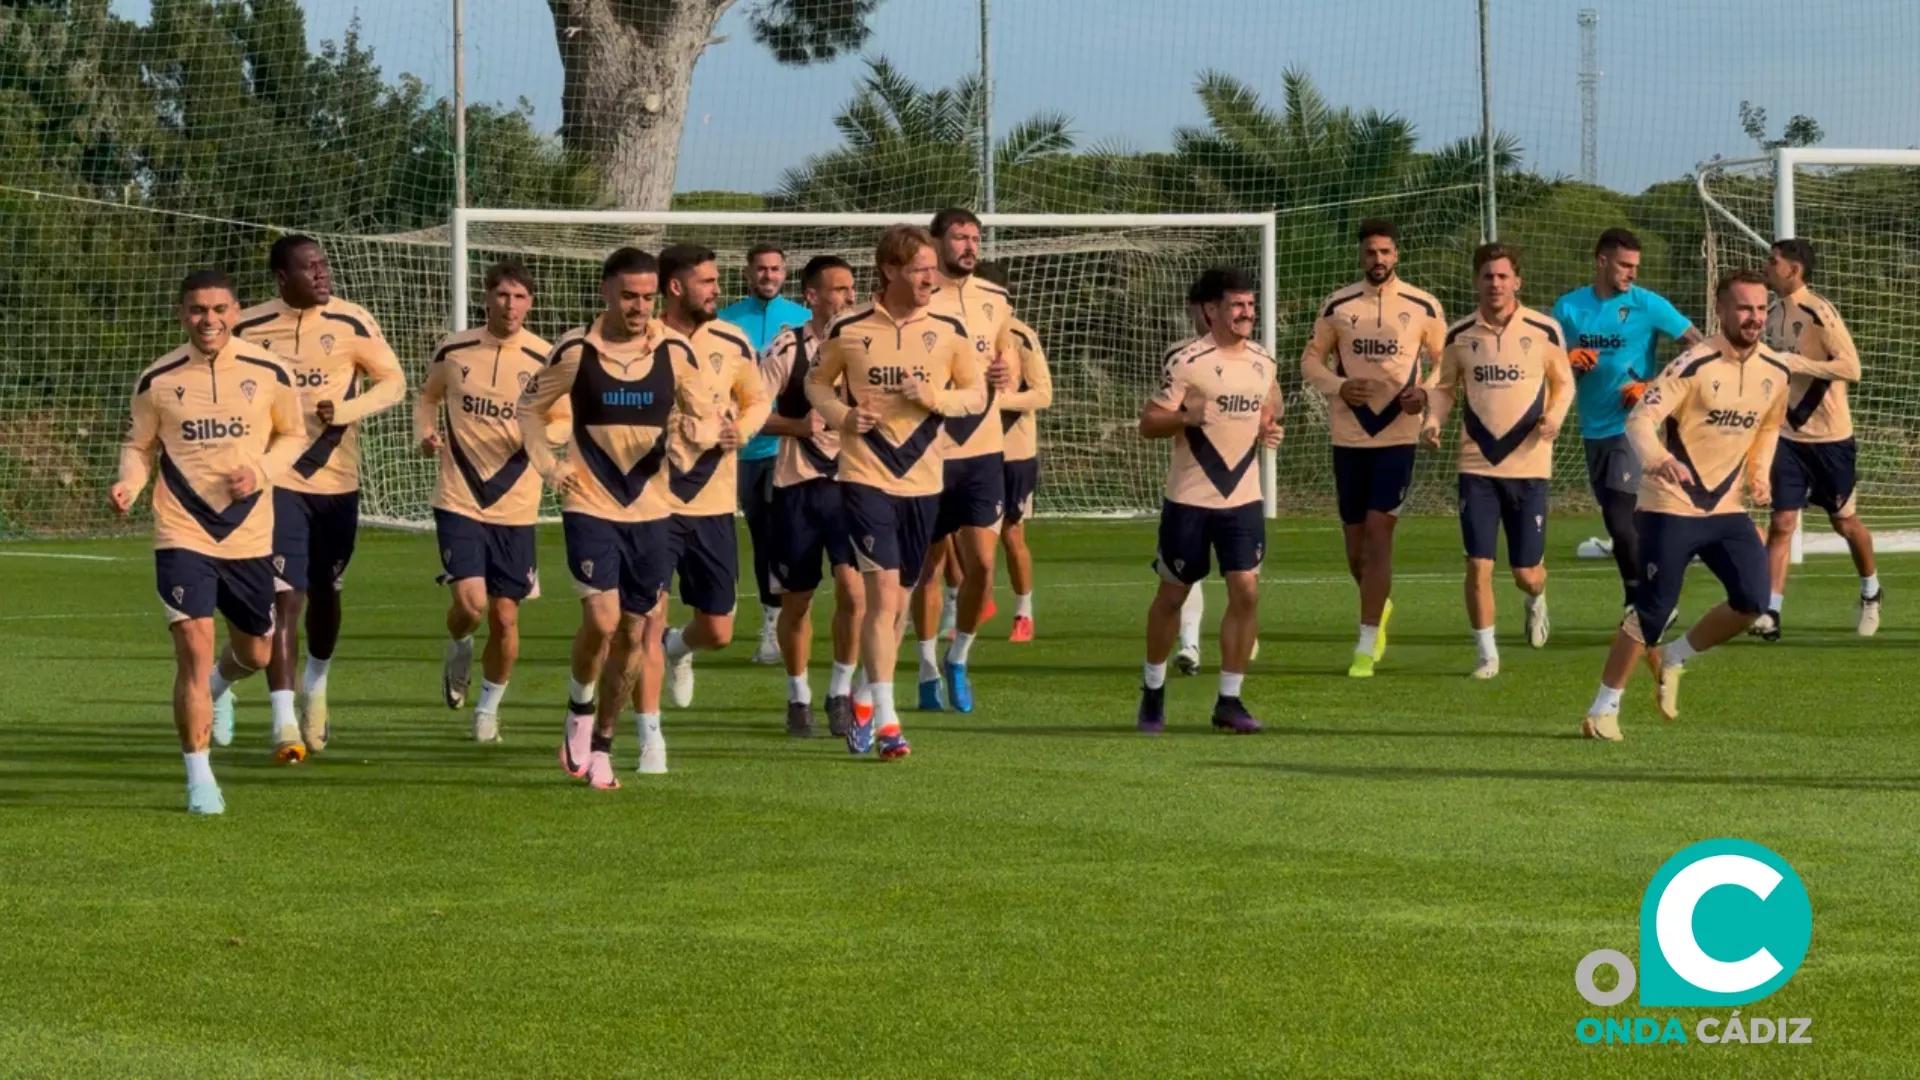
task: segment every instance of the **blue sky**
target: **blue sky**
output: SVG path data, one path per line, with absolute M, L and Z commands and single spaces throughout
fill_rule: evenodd
M 1578 7 L 1600 11 L 1600 180 L 1624 191 L 1681 175 L 1706 156 L 1754 153 L 1738 125 L 1738 103 L 1746 98 L 1768 108 L 1775 131 L 1795 112 L 1820 120 L 1830 146 L 1914 146 L 1920 140 L 1920 1 L 1847 0 L 1845 20 L 1825 15 L 1804 0 L 1493 0 L 1492 33 L 1495 125 L 1519 137 L 1529 166 L 1550 174 L 1579 171 Z M 1375 0 L 1360 4 L 1303 3 L 1298 0 L 1210 0 L 1199 6 L 1156 0 L 993 0 L 996 118 L 1001 126 L 1042 108 L 1064 111 L 1082 145 L 1109 142 L 1144 150 L 1166 148 L 1176 127 L 1203 121 L 1191 87 L 1201 69 L 1215 68 L 1247 81 L 1278 106 L 1281 71 L 1290 65 L 1307 69 L 1333 104 L 1396 111 L 1414 122 L 1427 147 L 1475 132 L 1478 125 L 1475 0 Z M 709 49 L 696 68 L 677 187 L 768 190 L 786 168 L 839 142 L 830 120 L 864 68 L 857 57 L 811 68 L 782 68 L 752 41 L 740 0 L 715 33 L 729 39 Z M 558 124 L 561 73 L 551 20 L 543 0 L 468 0 L 468 95 L 475 101 L 529 100 L 543 129 Z M 306 0 L 310 39 L 337 38 L 356 13 L 385 72 L 413 72 L 438 89 L 450 86 L 449 0 Z M 977 0 L 885 0 L 867 52 L 886 56 L 926 86 L 945 85 L 977 68 Z M 115 10 L 143 19 L 148 0 L 115 0 Z

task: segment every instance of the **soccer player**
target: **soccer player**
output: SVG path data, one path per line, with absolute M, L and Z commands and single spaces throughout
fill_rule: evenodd
M 1443 425 L 1457 400 L 1463 406 L 1459 466 L 1459 514 L 1466 556 L 1465 602 L 1479 657 L 1472 677 L 1486 680 L 1500 673 L 1492 580 L 1498 533 L 1505 529 L 1510 573 L 1523 594 L 1527 644 L 1544 648 L 1549 634 L 1544 557 L 1553 443 L 1573 402 L 1574 389 L 1560 328 L 1550 318 L 1519 303 L 1521 283 L 1517 253 L 1499 243 L 1488 243 L 1473 254 L 1477 311 L 1448 329 L 1439 378 L 1429 394 L 1430 410 L 1422 432 L 1427 445 L 1438 449 Z
M 1678 716 L 1678 682 L 1691 659 L 1744 631 L 1764 609 L 1768 585 L 1766 550 L 1747 513 L 1744 487 L 1750 487 L 1756 503 L 1769 501 L 1769 479 L 1789 392 L 1789 366 L 1762 341 L 1769 302 L 1765 279 L 1758 271 L 1737 270 L 1720 279 L 1715 296 L 1719 332 L 1681 354 L 1646 390 L 1626 421 L 1626 433 L 1644 474 L 1634 522 L 1645 569 L 1636 592 L 1635 616 L 1624 620 L 1614 638 L 1599 689 L 1582 725 L 1583 736 L 1620 741 L 1618 717 L 1621 694 L 1636 663 L 1644 656 L 1654 676 L 1657 711 L 1668 721 Z M 1727 600 L 1711 609 L 1682 637 L 1662 646 L 1657 643 L 1680 596 L 1687 567 L 1696 555 L 1725 586 Z
M 1773 498 L 1768 544 L 1771 591 L 1768 608 L 1748 631 L 1769 641 L 1778 640 L 1793 535 L 1800 525 L 1801 512 L 1810 504 L 1824 508 L 1835 531 L 1846 540 L 1861 581 L 1857 625 L 1858 635 L 1871 636 L 1878 630 L 1883 596 L 1877 575 L 1872 535 L 1858 516 L 1855 505 L 1855 443 L 1845 387 L 1861 377 L 1861 360 L 1843 320 L 1829 302 L 1807 287 L 1815 268 L 1815 252 L 1810 241 L 1794 238 L 1774 242 L 1764 272 L 1777 298 L 1768 312 L 1766 339 L 1794 368 L 1780 451 L 1774 458 L 1771 486 Z M 1804 372 L 1795 357 L 1805 358 Z
M 1360 591 L 1360 629 L 1348 676 L 1371 677 L 1386 648 L 1386 628 L 1391 615 L 1392 550 L 1396 519 L 1409 491 L 1428 380 L 1422 378 L 1420 353 L 1437 369 L 1447 329 L 1441 306 L 1432 295 L 1397 279 L 1397 228 L 1389 222 L 1368 219 L 1358 229 L 1363 280 L 1333 293 L 1325 302 L 1301 361 L 1305 381 L 1328 397 L 1333 466 L 1349 570 Z
M 210 766 L 212 701 L 268 663 L 275 617 L 272 554 L 274 503 L 265 493 L 309 444 L 290 372 L 280 357 L 231 335 L 239 308 L 231 282 L 218 270 L 188 273 L 179 290 L 178 317 L 189 342 L 151 363 L 138 378 L 131 402 L 132 419 L 109 498 L 115 513 L 127 514 L 157 465 L 160 479 L 153 496 L 157 588 L 169 622 L 176 660 L 172 710 L 187 773 L 189 811 L 196 814 L 222 814 L 225 803 Z M 228 646 L 215 659 L 215 612 L 228 620 Z
M 1561 296 L 1551 314 L 1567 335 L 1570 363 L 1576 378 L 1577 408 L 1591 488 L 1603 515 L 1630 617 L 1642 562 L 1634 526 L 1636 501 L 1641 487 L 1640 465 L 1624 434 L 1627 413 L 1658 369 L 1656 351 L 1658 336 L 1675 339 L 1683 350 L 1699 343 L 1702 335 L 1664 298 L 1635 284 L 1641 261 L 1641 243 L 1634 234 L 1623 228 L 1609 228 L 1600 235 L 1595 247 L 1593 284 Z
M 488 268 L 484 280 L 485 325 L 449 335 L 437 345 L 425 380 L 416 396 L 413 411 L 414 437 L 423 454 L 438 458 L 438 477 L 432 502 L 444 581 L 452 593 L 445 623 L 449 634 L 443 666 L 443 696 L 448 708 L 459 709 L 468 697 L 475 631 L 484 620 L 490 633 L 483 657 L 481 691 L 471 722 L 471 737 L 478 742 L 499 742 L 499 711 L 519 650 L 518 611 L 537 586 L 536 528 L 541 492 L 540 476 L 530 468 L 515 410 L 521 397 L 545 365 L 552 346 L 523 327 L 534 302 L 533 278 L 524 265 L 508 260 Z M 545 418 L 545 439 L 564 445 L 571 425 L 567 401 L 560 400 Z
M 1008 320 L 1007 331 L 1014 357 L 1012 388 L 996 397 L 1004 436 L 1005 514 L 1000 536 L 1016 607 L 1009 641 L 1030 642 L 1034 637 L 1032 557 L 1025 538 L 1025 521 L 1031 516 L 1040 473 L 1037 439 L 1037 413 L 1052 405 L 1052 378 L 1037 333 L 1023 321 L 1014 316 Z M 1005 272 L 998 264 L 983 262 L 976 266 L 976 276 L 1003 289 L 1009 288 Z
M 833 578 L 832 663 L 826 703 L 830 734 L 844 739 L 853 723 L 852 686 L 858 662 L 858 632 L 864 613 L 864 588 L 854 564 L 853 546 L 836 477 L 840 435 L 808 401 L 804 382 L 818 359 L 830 323 L 854 304 L 856 292 L 853 268 L 838 256 L 822 255 L 807 262 L 802 275 L 803 292 L 811 312 L 810 320 L 777 336 L 760 361 L 760 373 L 774 409 L 764 428 L 781 441 L 773 478 L 773 513 L 769 529 L 771 582 L 782 603 L 777 632 L 789 682 L 786 731 L 797 738 L 813 734 L 812 692 L 806 676 L 812 638 L 811 602 L 821 580 L 821 559 L 826 558 Z
M 932 311 L 962 324 L 987 379 L 987 411 L 946 417 L 940 437 L 944 471 L 932 547 L 914 594 L 914 625 L 919 646 L 919 709 L 939 711 L 942 680 L 950 707 L 963 713 L 972 711 L 973 700 L 968 671 L 971 647 L 991 599 L 997 540 L 1006 507 L 1003 426 L 997 422 L 997 396 L 1012 389 L 1012 370 L 1003 357 L 1012 305 L 1005 289 L 976 275 L 981 229 L 978 217 L 962 207 L 941 210 L 930 224 L 940 271 Z M 961 572 L 953 639 L 944 658 L 936 664 L 941 575 L 948 559 L 956 559 Z
M 581 599 L 582 623 L 572 646 L 569 701 L 559 757 L 565 771 L 599 789 L 619 788 L 610 755 L 618 714 L 631 688 L 635 698 L 643 771 L 649 771 L 649 735 L 658 740 L 665 612 L 661 599 L 674 568 L 666 462 L 669 429 L 681 415 L 677 372 L 691 369 L 695 359 L 688 341 L 652 317 L 659 281 L 656 259 L 637 249 L 621 248 L 604 260 L 601 292 L 605 309 L 585 328 L 564 335 L 516 407 L 522 443 L 536 472 L 561 495 L 567 559 Z M 562 398 L 568 401 L 572 416 L 571 452 L 558 461 L 547 443 L 545 419 Z M 656 754 L 664 770 L 664 745 Z
M 330 266 L 321 245 L 311 237 L 295 234 L 280 238 L 270 248 L 269 263 L 279 291 L 279 298 L 242 311 L 232 332 L 289 360 L 312 442 L 273 490 L 276 613 L 273 656 L 268 671 L 276 761 L 291 762 L 325 749 L 331 734 L 326 692 L 329 669 L 342 626 L 340 591 L 356 544 L 359 512 L 360 421 L 401 402 L 406 396 L 405 376 L 378 325 L 368 311 L 333 294 Z M 231 732 L 233 699 L 225 694 L 215 701 L 215 733 Z M 307 659 L 295 693 L 302 608 L 307 636 Z
M 776 636 L 776 621 L 785 605 L 769 585 L 769 563 L 777 541 L 768 533 L 772 507 L 772 478 L 781 441 L 777 435 L 762 431 L 737 452 L 738 496 L 750 537 L 753 570 L 762 608 L 762 622 L 752 663 L 771 665 L 782 662 Z M 779 244 L 761 241 L 747 251 L 748 295 L 719 311 L 718 318 L 740 328 L 757 355 L 764 355 L 776 337 L 809 321 L 809 309 L 779 295 L 788 274 L 784 252 Z
M 1211 277 L 1201 297 L 1210 332 L 1177 353 L 1139 419 L 1142 437 L 1175 439 L 1160 521 L 1155 569 L 1162 579 L 1148 612 L 1146 659 L 1137 728 L 1148 735 L 1165 731 L 1165 674 L 1185 596 L 1210 572 L 1210 555 L 1217 557 L 1227 586 L 1228 607 L 1221 624 L 1221 673 L 1212 726 L 1238 734 L 1254 734 L 1263 728 L 1242 703 L 1243 679 L 1257 629 L 1258 573 L 1264 554 L 1264 507 L 1255 463 L 1261 446 L 1276 447 L 1281 438 L 1276 364 L 1252 337 L 1256 307 L 1252 279 L 1238 270 Z
M 824 346 L 804 385 L 808 399 L 842 438 L 838 472 L 842 500 L 865 592 L 865 614 L 860 633 L 860 652 L 869 682 L 855 697 L 855 718 L 846 738 L 850 753 L 865 754 L 878 738 L 880 757 L 894 760 L 911 752 L 893 705 L 893 675 L 909 587 L 921 577 L 940 499 L 944 463 L 935 445 L 945 417 L 984 415 L 987 405 L 983 371 L 966 325 L 929 309 L 936 285 L 935 241 L 924 228 L 898 224 L 881 234 L 875 257 L 880 286 L 876 299 L 832 322 Z
M 672 245 L 659 255 L 659 275 L 664 298 L 663 323 L 692 344 L 694 366 L 677 374 L 690 421 L 671 434 L 668 455 L 668 489 L 673 515 L 672 542 L 682 602 L 693 610 L 689 624 L 668 631 L 666 643 L 670 700 L 681 709 L 691 704 L 694 687 L 693 653 L 721 649 L 731 642 L 739 565 L 734 517 L 738 502 L 736 451 L 765 424 L 770 402 L 760 377 L 755 352 L 740 329 L 716 317 L 719 277 L 714 252 L 694 245 Z M 664 741 L 648 740 L 659 748 L 664 772 Z

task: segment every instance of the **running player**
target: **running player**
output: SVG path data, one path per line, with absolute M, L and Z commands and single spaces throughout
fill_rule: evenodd
M 1143 438 L 1174 438 L 1174 448 L 1161 515 L 1155 569 L 1162 579 L 1148 612 L 1146 659 L 1137 728 L 1147 734 L 1165 731 L 1165 673 L 1185 595 L 1210 572 L 1210 556 L 1218 556 L 1229 602 L 1221 626 L 1221 675 L 1212 726 L 1238 734 L 1254 734 L 1263 728 L 1242 703 L 1243 677 L 1257 630 L 1258 574 L 1264 554 L 1264 510 L 1256 461 L 1260 446 L 1277 447 L 1281 437 L 1276 364 L 1252 337 L 1256 306 L 1252 279 L 1238 270 L 1211 277 L 1201 298 L 1210 331 L 1174 356 L 1138 424 Z
M 667 490 L 667 434 L 679 407 L 676 372 L 691 368 L 694 354 L 685 339 L 651 317 L 658 289 L 657 263 L 650 254 L 622 247 L 604 261 L 601 291 L 605 308 L 588 327 L 565 334 L 516 407 L 522 443 L 536 472 L 561 495 L 567 559 L 581 599 L 582 624 L 572 646 L 569 700 L 559 758 L 568 773 L 602 790 L 620 787 L 610 756 L 618 715 L 630 688 L 635 696 L 642 771 L 664 771 L 664 744 L 649 752 L 659 733 L 659 702 L 664 665 L 665 608 L 660 601 L 673 570 L 671 507 Z M 547 442 L 545 419 L 563 398 L 571 406 L 572 432 L 568 458 L 556 460 Z
M 945 464 L 933 542 L 913 598 L 913 621 L 919 645 L 919 709 L 938 711 L 943 679 L 948 703 L 956 712 L 971 712 L 973 701 L 968 672 L 970 650 L 991 601 L 997 539 L 1006 506 L 1003 426 L 997 422 L 996 396 L 1012 389 L 1012 369 L 1004 357 L 1012 305 L 1005 289 L 975 275 L 982 229 L 976 215 L 960 207 L 936 213 L 931 226 L 941 273 L 931 310 L 964 325 L 975 353 L 987 376 L 987 411 L 945 418 L 939 451 Z M 956 559 L 961 573 L 953 640 L 942 662 L 935 663 L 942 574 L 949 558 Z
M 773 477 L 773 512 L 767 535 L 772 545 L 770 582 L 782 601 L 777 633 L 789 680 L 786 731 L 797 738 L 813 734 L 812 692 L 806 676 L 812 639 L 811 602 L 820 583 L 822 558 L 827 559 L 833 577 L 832 664 L 826 703 L 830 733 L 844 738 L 853 723 L 852 686 L 858 662 L 857 634 L 864 614 L 864 590 L 857 570 L 836 474 L 840 437 L 806 398 L 805 379 L 818 358 L 829 324 L 854 304 L 856 289 L 853 268 L 837 256 L 823 255 L 809 261 L 803 271 L 803 294 L 812 313 L 808 321 L 777 336 L 760 361 L 760 372 L 774 407 L 764 429 L 780 439 L 780 451 Z
M 1396 520 L 1410 487 L 1428 380 L 1421 378 L 1420 353 L 1437 371 L 1447 329 L 1440 303 L 1430 294 L 1397 279 L 1397 229 L 1391 223 L 1369 219 L 1358 230 L 1363 281 L 1336 291 L 1325 302 L 1301 361 L 1306 382 L 1328 397 L 1334 471 L 1349 570 L 1360 590 L 1360 631 L 1348 675 L 1369 678 L 1386 648 L 1386 628 L 1391 615 L 1392 551 Z
M 275 646 L 268 672 L 276 761 L 291 762 L 324 750 L 330 737 L 326 681 L 342 623 L 340 591 L 357 539 L 359 500 L 359 422 L 404 400 L 405 377 L 378 324 L 365 309 L 333 295 L 329 262 L 317 240 L 295 233 L 274 242 L 268 258 L 280 297 L 241 312 L 233 333 L 289 360 L 312 442 L 274 489 Z M 225 694 L 215 701 L 215 727 L 231 731 L 233 698 Z M 308 641 L 304 672 L 298 673 L 299 703 L 295 691 L 302 609 Z
M 1667 721 L 1678 717 L 1678 682 L 1691 659 L 1744 631 L 1763 610 L 1768 586 L 1766 551 L 1747 514 L 1746 487 L 1757 504 L 1769 502 L 1769 479 L 1789 392 L 1789 366 L 1762 341 L 1769 304 L 1765 278 L 1757 271 L 1739 269 L 1722 278 L 1715 292 L 1718 333 L 1683 353 L 1648 388 L 1626 422 L 1626 433 L 1644 473 L 1634 524 L 1645 566 L 1637 591 L 1634 617 L 1624 620 L 1614 639 L 1599 689 L 1581 727 L 1586 737 L 1621 740 L 1618 716 L 1622 691 L 1642 655 L 1654 674 L 1657 710 Z M 1657 644 L 1680 595 L 1687 567 L 1696 555 L 1725 586 L 1727 600 L 1711 609 L 1683 636 L 1663 646 Z
M 1816 266 L 1813 245 L 1802 238 L 1774 242 L 1764 272 L 1777 298 L 1768 312 L 1766 340 L 1791 363 L 1803 356 L 1811 369 L 1803 373 L 1795 364 L 1780 452 L 1775 455 L 1771 480 L 1773 503 L 1767 546 L 1772 589 L 1767 609 L 1748 631 L 1771 642 L 1780 636 L 1783 596 L 1790 565 L 1791 539 L 1800 525 L 1801 512 L 1810 504 L 1824 508 L 1835 531 L 1846 540 L 1861 581 L 1856 631 L 1870 637 L 1878 630 L 1883 596 L 1876 570 L 1873 537 L 1855 510 L 1855 443 L 1845 387 L 1861 378 L 1861 360 L 1843 320 L 1829 302 L 1807 287 Z
M 771 665 L 782 662 L 776 637 L 776 623 L 783 603 L 769 585 L 769 561 L 776 542 L 769 532 L 772 510 L 772 478 L 781 441 L 763 430 L 737 452 L 739 500 L 752 548 L 752 565 L 762 608 L 762 622 L 752 663 Z M 719 318 L 740 328 L 757 354 L 763 356 L 777 336 L 808 321 L 808 309 L 780 295 L 788 274 L 784 251 L 777 243 L 762 242 L 752 245 L 746 254 L 749 295 L 718 311 Z
M 1005 516 L 999 540 L 1006 553 L 1008 576 L 1016 600 L 1010 642 L 1030 642 L 1034 637 L 1032 557 L 1025 540 L 1025 521 L 1031 516 L 1040 473 L 1036 414 L 1052 405 L 1052 380 L 1037 332 L 1017 317 L 1009 319 L 1007 329 L 1015 361 L 1011 388 L 997 397 L 1004 437 L 1005 471 Z M 976 266 L 976 277 L 1007 290 L 1006 270 L 998 264 L 983 262 Z
M 769 411 L 769 401 L 759 374 L 755 352 L 739 328 L 716 317 L 719 277 L 714 252 L 694 245 L 672 245 L 659 254 L 659 273 L 665 301 L 662 322 L 692 343 L 694 366 L 678 374 L 690 421 L 669 438 L 668 487 L 673 514 L 673 546 L 682 602 L 694 612 L 687 626 L 667 631 L 668 693 L 676 708 L 690 705 L 694 689 L 693 653 L 721 649 L 731 642 L 738 575 L 738 545 L 733 521 L 738 503 L 736 451 L 763 426 Z
M 542 483 L 529 464 L 515 410 L 523 392 L 544 367 L 552 345 L 523 328 L 534 301 L 532 277 L 523 264 L 509 260 L 488 268 L 484 280 L 485 325 L 449 335 L 438 344 L 413 409 L 414 436 L 422 453 L 438 459 L 438 478 L 432 501 L 444 581 L 450 588 L 442 694 L 448 708 L 459 709 L 468 698 L 475 632 L 484 619 L 490 635 L 483 655 L 481 692 L 471 720 L 471 737 L 478 742 L 499 742 L 499 710 L 519 651 L 518 608 L 537 588 L 536 526 Z M 545 439 L 554 444 L 566 443 L 571 419 L 564 399 L 546 416 Z
M 187 772 L 189 812 L 222 814 L 225 802 L 210 767 L 212 701 L 268 663 L 275 616 L 271 559 L 274 505 L 263 493 L 292 466 L 308 444 L 290 369 L 278 356 L 231 336 L 239 308 L 231 282 L 217 269 L 187 274 L 178 293 L 178 317 L 189 342 L 150 364 L 138 378 L 131 402 L 132 419 L 109 498 L 115 513 L 126 515 L 157 465 L 160 479 L 153 496 L 157 588 L 169 621 L 176 662 L 172 710 Z M 228 644 L 215 661 L 215 612 L 228 620 Z
M 882 759 L 900 758 L 911 752 L 894 708 L 893 679 L 908 590 L 920 577 L 940 500 L 943 462 L 936 444 L 945 417 L 983 415 L 987 405 L 983 371 L 965 323 L 929 310 L 936 284 L 935 242 L 925 229 L 899 224 L 881 234 L 875 258 L 880 287 L 875 301 L 842 316 L 831 325 L 819 361 L 806 377 L 807 399 L 842 436 L 838 473 L 843 505 L 864 587 L 866 608 L 859 646 L 869 683 L 855 699 L 855 720 L 846 738 L 850 753 L 866 753 L 877 738 Z
M 1702 336 L 1663 296 L 1635 285 L 1642 257 L 1639 238 L 1624 228 L 1609 228 L 1600 235 L 1595 248 L 1593 283 L 1558 298 L 1551 315 L 1568 336 L 1570 363 L 1576 377 L 1577 407 L 1590 484 L 1608 531 L 1629 614 L 1634 606 L 1641 557 L 1634 527 L 1636 501 L 1641 487 L 1640 465 L 1624 434 L 1627 413 L 1658 369 L 1656 351 L 1658 336 L 1675 339 L 1683 350 L 1698 344 Z
M 1560 328 L 1548 317 L 1519 303 L 1521 283 L 1517 253 L 1499 243 L 1481 245 L 1473 255 L 1478 310 L 1448 330 L 1438 381 L 1429 394 L 1430 411 L 1422 432 L 1428 446 L 1438 449 L 1446 420 L 1457 399 L 1463 404 L 1459 465 L 1459 513 L 1466 556 L 1465 601 L 1479 656 L 1473 677 L 1486 680 L 1499 674 L 1492 578 L 1499 531 L 1505 530 L 1510 571 L 1524 598 L 1527 643 L 1534 648 L 1545 647 L 1549 634 L 1544 557 L 1553 443 L 1573 402 L 1574 389 Z

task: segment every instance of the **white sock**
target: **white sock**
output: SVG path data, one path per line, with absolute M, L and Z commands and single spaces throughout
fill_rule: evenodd
M 772 606 L 762 605 L 763 621 L 761 633 L 766 636 L 770 636 L 774 634 L 780 609 Z
M 1494 627 L 1490 626 L 1483 629 L 1476 629 L 1472 631 L 1478 651 L 1479 657 L 1483 660 L 1491 659 L 1497 657 L 1498 653 Z
M 582 683 L 569 677 L 569 696 L 571 702 L 590 706 L 595 702 L 597 694 L 597 682 Z
M 1236 698 L 1240 696 L 1245 673 L 1231 673 L 1222 671 L 1219 676 L 1219 697 Z
M 182 752 L 189 785 L 213 783 L 215 778 L 211 769 L 209 750 L 203 750 L 192 752 Z
M 873 709 L 873 722 L 877 728 L 898 724 L 893 697 L 893 684 L 889 682 L 874 682 L 867 685 L 867 690 Z
M 1195 584 L 1189 591 L 1187 598 L 1183 603 L 1180 614 L 1179 642 L 1182 649 L 1198 649 L 1200 644 L 1201 626 L 1204 615 L 1204 594 L 1201 585 Z
M 1619 689 L 1608 687 L 1603 684 L 1597 692 L 1589 711 L 1589 715 L 1595 715 L 1618 711 L 1623 691 Z
M 788 677 L 789 687 L 789 701 L 794 703 L 811 704 L 812 698 L 807 676 L 801 675 Z
M 1150 662 L 1143 665 L 1143 684 L 1148 689 L 1158 689 L 1164 687 L 1167 671 L 1167 664 L 1163 662 L 1156 664 Z
M 290 690 L 274 690 L 269 693 L 274 735 L 277 741 L 286 733 L 291 733 L 292 737 L 298 737 L 298 724 L 295 706 L 295 692 Z
M 693 650 L 685 644 L 683 631 L 678 628 L 670 628 L 667 632 L 665 638 L 665 650 L 668 660 L 677 660 L 689 654 Z
M 1876 573 L 1861 577 L 1861 597 L 1870 599 L 1879 594 L 1880 590 L 1880 582 Z
M 937 640 L 919 640 L 917 644 L 919 657 L 919 682 L 932 681 L 940 677 L 937 656 Z
M 220 668 L 220 663 L 216 662 L 210 677 L 210 697 L 216 700 L 222 696 L 233 684 L 222 675 Z
M 1358 641 L 1354 652 L 1370 654 L 1374 651 L 1377 639 L 1378 626 L 1369 626 L 1362 624 L 1359 629 Z
M 1769 605 L 1769 610 L 1773 612 L 1778 613 L 1783 610 L 1784 594 L 1776 592 L 1770 594 Z
M 497 684 L 487 680 L 483 677 L 481 681 L 481 694 L 476 707 L 476 712 L 497 713 L 507 688 L 507 684 L 503 682 Z
M 634 716 L 636 727 L 636 731 L 643 744 L 661 739 L 659 714 L 645 714 L 636 712 Z
M 854 664 L 845 664 L 835 661 L 832 665 L 828 689 L 828 697 L 848 696 L 858 666 Z
M 456 639 L 452 639 L 454 644 L 465 651 L 470 655 L 472 651 L 474 642 L 474 637 L 471 633 L 463 638 Z
M 303 689 L 310 694 L 324 691 L 331 659 L 316 658 L 309 656 L 306 661 L 303 679 Z
M 947 611 L 956 611 L 959 591 L 957 587 L 944 587 L 944 604 Z
M 976 637 L 975 633 L 963 632 L 956 632 L 955 636 L 949 649 L 947 655 L 948 662 L 963 665 L 967 664 L 971 646 Z
M 1698 653 L 1690 644 L 1684 633 L 1663 647 L 1661 658 L 1664 667 L 1680 667 Z
M 1020 594 L 1015 593 L 1015 616 L 1031 618 L 1033 614 L 1032 593 Z

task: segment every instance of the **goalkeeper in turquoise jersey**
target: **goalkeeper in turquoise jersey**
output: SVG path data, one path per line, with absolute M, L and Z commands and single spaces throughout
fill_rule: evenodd
M 1612 543 L 1612 551 L 1623 585 L 1624 603 L 1630 614 L 1634 604 L 1641 562 L 1633 515 L 1640 485 L 1640 465 L 1625 437 L 1625 420 L 1649 381 L 1657 374 L 1656 346 L 1659 336 L 1675 340 L 1683 350 L 1702 340 L 1699 331 L 1664 297 L 1635 285 L 1642 246 L 1632 232 L 1619 227 L 1602 232 L 1596 245 L 1594 283 L 1564 295 L 1555 303 L 1552 314 L 1566 334 L 1569 359 L 1576 382 L 1576 403 L 1590 483 Z

